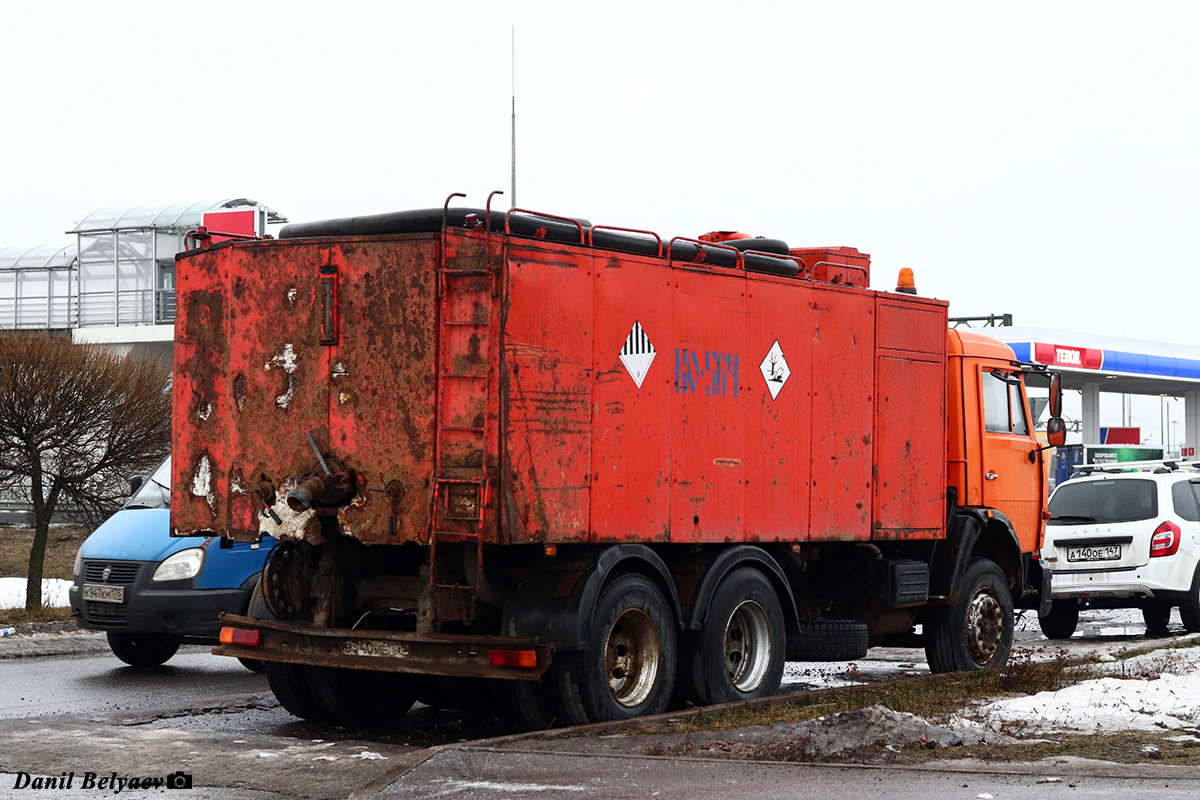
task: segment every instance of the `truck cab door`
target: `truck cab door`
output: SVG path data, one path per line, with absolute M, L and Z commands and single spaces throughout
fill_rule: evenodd
M 1003 513 L 1011 522 L 1020 542 L 1022 552 L 1028 552 L 1038 547 L 1042 522 L 1041 511 L 1045 489 L 1042 465 L 1037 460 L 1030 462 L 1030 454 L 1038 446 L 1032 437 L 1029 413 L 1020 373 L 985 367 L 979 372 L 984 424 L 981 434 L 982 504 Z

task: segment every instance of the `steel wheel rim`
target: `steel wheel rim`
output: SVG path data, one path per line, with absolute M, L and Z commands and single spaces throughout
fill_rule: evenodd
M 1004 625 L 1004 616 L 1003 609 L 997 597 L 990 591 L 982 590 L 973 597 L 966 611 L 965 627 L 967 650 L 975 664 L 983 666 L 993 661 L 999 649 Z
M 661 653 L 657 633 L 650 617 L 642 609 L 627 609 L 614 622 L 608 633 L 605 651 L 605 673 L 610 692 L 617 703 L 627 708 L 637 707 L 648 699 L 655 685 Z
M 727 623 L 724 640 L 724 654 L 726 671 L 733 686 L 740 692 L 749 693 L 758 689 L 764 682 L 770 669 L 772 652 L 769 621 L 765 609 L 758 603 L 752 600 L 745 600 L 737 607 Z

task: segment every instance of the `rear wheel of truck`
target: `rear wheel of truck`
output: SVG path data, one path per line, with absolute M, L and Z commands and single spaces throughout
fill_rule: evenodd
M 1079 606 L 1073 602 L 1059 600 L 1061 601 L 1052 601 L 1050 609 L 1046 615 L 1039 616 L 1038 620 L 1041 631 L 1049 639 L 1069 639 L 1074 633 L 1078 625 L 1079 615 Z
M 523 731 L 546 730 L 563 721 L 560 717 L 555 706 L 552 685 L 546 676 L 538 681 L 511 680 L 504 682 L 504 695 L 507 702 L 507 715 L 512 722 Z
M 938 673 L 979 670 L 1007 663 L 1013 639 L 1014 627 L 1013 601 L 1008 579 L 996 563 L 988 559 L 977 559 L 970 564 L 963 578 L 958 600 L 953 607 L 933 609 L 925 621 L 926 652 L 931 671 Z
M 778 691 L 785 666 L 786 636 L 782 607 L 770 581 L 757 569 L 743 568 L 734 571 L 722 580 L 709 606 L 705 622 L 700 631 L 691 632 L 681 649 L 679 698 L 702 704 L 722 703 L 773 695 Z
M 307 667 L 297 664 L 277 662 L 265 662 L 267 676 L 270 688 L 284 709 L 294 716 L 313 722 L 327 722 L 329 718 L 316 699 L 308 678 Z
M 131 666 L 138 667 L 152 667 L 161 665 L 170 659 L 178 650 L 180 644 L 168 640 L 165 636 L 156 634 L 134 634 L 107 632 L 108 644 L 118 659 Z
M 677 646 L 676 627 L 670 607 L 659 588 L 643 575 L 627 573 L 618 576 L 603 590 L 593 612 L 588 645 L 585 650 L 565 653 L 559 658 L 559 668 L 552 673 L 551 681 L 560 714 L 568 724 L 627 719 L 665 711 L 670 700 L 677 666 Z
M 420 681 L 412 676 L 396 673 L 329 667 L 307 667 L 308 681 L 317 704 L 328 720 L 342 724 L 377 724 L 391 721 L 405 714 L 413 705 L 421 688 Z

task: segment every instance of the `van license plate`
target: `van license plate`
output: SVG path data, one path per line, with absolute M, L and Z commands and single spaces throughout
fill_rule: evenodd
M 82 588 L 82 596 L 84 600 L 89 601 L 108 603 L 124 603 L 124 586 L 118 586 L 101 585 L 89 584 L 84 584 Z
M 1071 547 L 1067 549 L 1067 562 L 1085 562 L 1119 560 L 1121 556 L 1121 545 L 1107 545 L 1105 546 Z

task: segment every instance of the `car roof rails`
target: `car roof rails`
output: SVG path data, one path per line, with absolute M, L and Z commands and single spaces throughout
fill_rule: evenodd
M 1166 474 L 1183 470 L 1193 471 L 1200 470 L 1200 461 L 1186 461 L 1182 459 L 1158 459 L 1152 460 L 1121 462 L 1105 464 L 1087 464 L 1074 466 L 1071 478 L 1087 476 L 1097 472 L 1109 474 L 1150 471 L 1154 474 Z

